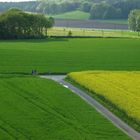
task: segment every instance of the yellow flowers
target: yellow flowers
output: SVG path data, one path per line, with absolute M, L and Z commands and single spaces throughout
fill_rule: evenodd
M 67 75 L 81 85 L 87 88 L 91 91 L 95 92 L 95 93 L 103 96 L 121 109 L 125 111 L 130 117 L 135 118 L 135 119 L 140 121 L 140 72 L 122 72 L 100 71 L 88 71 L 84 72 L 74 72 Z

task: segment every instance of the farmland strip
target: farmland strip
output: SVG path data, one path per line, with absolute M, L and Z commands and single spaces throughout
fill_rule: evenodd
M 140 140 L 140 133 L 139 133 L 129 126 L 124 122 L 117 117 L 104 107 L 98 102 L 87 94 L 87 93 L 81 90 L 69 83 L 65 81 L 64 80 L 65 76 L 63 76 L 59 75 L 61 76 L 41 76 L 42 78 L 46 78 L 54 80 L 61 84 L 65 87 L 69 89 L 75 93 L 79 96 L 89 104 L 93 107 L 96 108 L 97 111 L 103 115 L 109 120 L 116 126 L 119 128 L 128 135 L 135 140 Z

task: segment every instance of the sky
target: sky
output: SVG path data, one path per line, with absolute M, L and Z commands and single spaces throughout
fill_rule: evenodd
M 0 0 L 0 2 L 15 2 L 28 1 L 36 1 L 34 0 Z

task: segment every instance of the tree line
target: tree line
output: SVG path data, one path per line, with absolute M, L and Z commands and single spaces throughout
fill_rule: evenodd
M 64 0 L 41 0 L 39 1 L 26 2 L 16 3 L 18 2 L 12 3 L 0 3 L 0 11 L 3 11 L 13 7 L 19 8 L 25 11 L 35 12 L 40 13 L 52 15 L 53 14 L 58 14 L 71 11 L 78 10 L 79 10 L 90 13 L 90 19 L 115 19 L 128 18 L 128 16 L 131 10 L 138 9 L 140 9 L 140 0 L 70 0 L 72 1 Z
M 30 38 L 41 38 L 47 36 L 47 29 L 52 27 L 54 25 L 54 21 L 52 17 L 48 18 L 44 15 L 42 14 L 33 14 L 25 12 L 24 12 L 21 10 L 13 8 L 14 9 L 9 9 L 9 10 L 0 14 L 0 38 L 3 39 L 13 39 Z

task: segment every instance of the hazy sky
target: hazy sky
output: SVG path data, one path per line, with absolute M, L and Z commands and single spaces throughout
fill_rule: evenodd
M 36 1 L 34 0 L 0 0 L 0 2 L 15 2 L 28 1 Z

